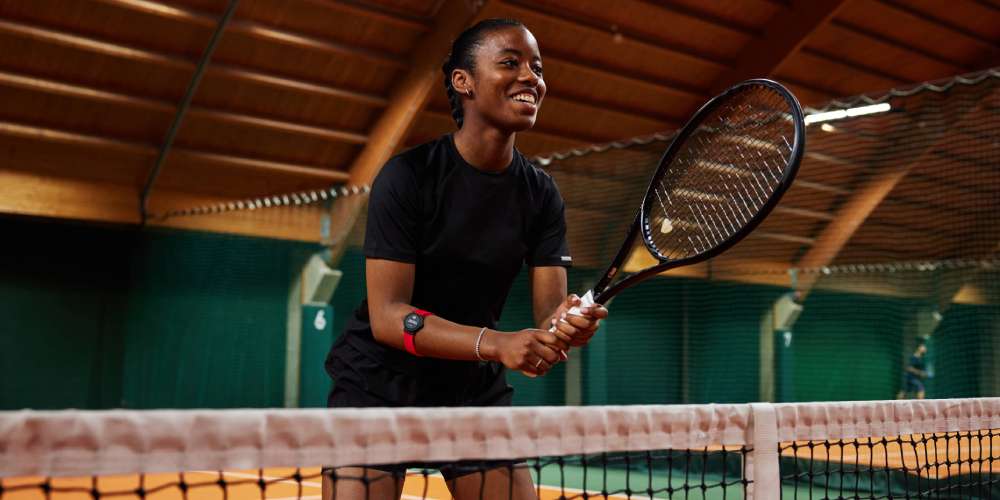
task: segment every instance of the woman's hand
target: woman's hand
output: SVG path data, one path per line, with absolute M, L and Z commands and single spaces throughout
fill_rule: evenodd
M 509 333 L 505 332 L 489 331 L 484 339 L 484 349 L 488 358 L 500 362 L 510 369 L 520 371 L 526 375 L 531 376 L 543 375 L 561 360 L 560 352 L 568 349 L 569 345 L 552 332 L 538 329 L 525 329 L 520 331 Z
M 559 306 L 550 321 L 551 327 L 549 331 L 556 335 L 559 339 L 573 347 L 580 347 L 586 345 L 600 327 L 600 320 L 608 316 L 608 310 L 601 304 L 595 304 L 581 309 L 578 315 L 569 313 L 570 308 L 580 306 L 580 299 L 576 294 L 571 294 Z

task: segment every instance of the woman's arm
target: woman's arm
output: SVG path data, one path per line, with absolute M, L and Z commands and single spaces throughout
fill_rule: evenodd
M 367 258 L 366 270 L 369 316 L 374 337 L 378 342 L 404 351 L 403 333 L 403 318 L 416 308 L 409 303 L 413 292 L 415 276 L 415 265 L 391 260 Z M 487 360 L 501 362 L 509 368 L 536 374 L 542 374 L 560 359 L 559 350 L 568 348 L 567 344 L 548 331 L 537 329 L 527 329 L 510 333 L 487 329 L 480 344 L 480 355 Z M 416 334 L 414 343 L 418 353 L 422 356 L 461 360 L 476 360 L 475 347 L 481 328 L 454 323 L 438 316 L 430 316 L 425 319 L 423 328 Z
M 535 323 L 539 329 L 549 329 L 552 325 L 552 320 L 559 307 L 567 298 L 567 273 L 565 268 L 561 266 L 542 266 L 531 268 L 530 276 L 532 292 L 533 312 Z

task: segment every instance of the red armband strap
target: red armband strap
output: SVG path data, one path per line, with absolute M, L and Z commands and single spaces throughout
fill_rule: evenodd
M 433 315 L 430 312 L 420 309 L 416 309 L 404 317 L 403 324 L 403 340 L 406 351 L 415 356 L 421 356 L 417 351 L 415 345 L 415 338 L 417 334 L 424 326 L 424 318 Z

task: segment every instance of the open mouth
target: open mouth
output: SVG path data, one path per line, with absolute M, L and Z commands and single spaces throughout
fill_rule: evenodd
M 515 101 L 520 102 L 526 103 L 532 105 L 537 105 L 537 100 L 536 96 L 532 93 L 528 92 L 521 92 L 512 96 L 511 99 Z

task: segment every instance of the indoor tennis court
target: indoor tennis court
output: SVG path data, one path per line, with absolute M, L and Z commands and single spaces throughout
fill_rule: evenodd
M 1000 495 L 1000 1 L 975 0 L 0 0 L 0 349 L 0 500 L 129 498 L 386 500 L 452 497 L 443 473 L 483 479 L 475 498 L 990 498 Z M 362 477 L 337 477 L 324 492 L 321 465 L 407 474 L 401 491 Z M 588 292 L 607 312 L 606 319 L 573 298 Z

